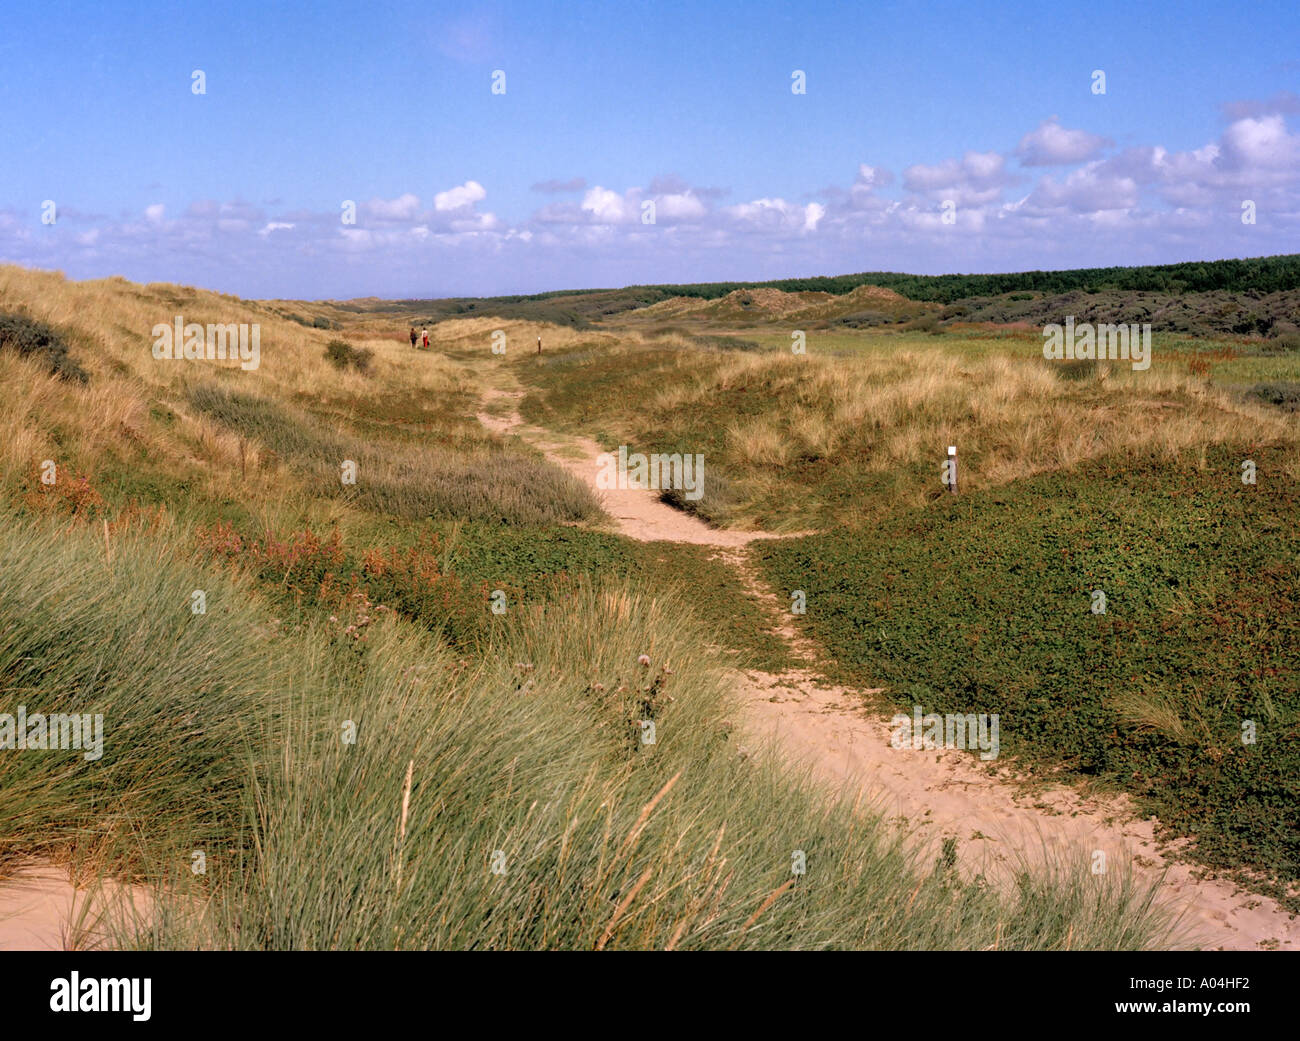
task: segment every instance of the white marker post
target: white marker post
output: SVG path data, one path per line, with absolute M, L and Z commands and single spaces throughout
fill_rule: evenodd
M 947 450 L 949 469 L 949 490 L 951 494 L 957 494 L 957 450 L 956 446 L 949 446 Z

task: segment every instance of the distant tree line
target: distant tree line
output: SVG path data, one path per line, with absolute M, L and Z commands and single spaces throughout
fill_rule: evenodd
M 677 296 L 717 299 L 737 290 L 772 288 L 788 292 L 819 291 L 841 296 L 864 284 L 888 288 L 912 300 L 948 304 L 964 300 L 1015 293 L 1058 295 L 1071 292 L 1150 292 L 1174 295 L 1219 291 L 1262 295 L 1300 289 L 1300 254 L 1256 258 L 1190 262 L 1157 266 L 1093 268 L 994 274 L 917 275 L 893 272 L 876 272 L 752 282 L 723 282 L 626 286 L 620 289 L 581 289 L 479 298 L 447 298 L 434 300 L 366 301 L 337 304 L 340 309 L 358 311 L 380 309 L 419 316 L 415 320 L 436 322 L 453 316 L 482 315 L 549 321 L 581 328 L 594 321 Z
M 713 299 L 739 289 L 772 288 L 789 292 L 818 291 L 841 295 L 865 284 L 886 287 L 914 300 L 948 303 L 968 298 L 1022 292 L 1064 293 L 1074 291 L 1097 292 L 1111 290 L 1174 293 L 1215 291 L 1272 293 L 1300 288 L 1300 254 L 1137 267 L 1116 267 L 992 274 L 915 275 L 891 272 L 875 272 L 758 282 L 729 282 L 627 287 L 624 293 L 657 292 L 661 297 L 686 296 Z

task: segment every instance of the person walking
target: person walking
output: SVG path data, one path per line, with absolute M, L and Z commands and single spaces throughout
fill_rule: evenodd
M 417 330 L 412 326 L 409 333 L 412 350 L 415 349 L 417 345 Z
M 423 349 L 428 350 L 429 348 L 429 334 L 427 328 L 424 328 L 422 335 L 422 341 Z

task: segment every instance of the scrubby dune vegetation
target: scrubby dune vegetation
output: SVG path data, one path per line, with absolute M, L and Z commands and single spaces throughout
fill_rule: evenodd
M 0 875 L 32 856 L 152 888 L 158 908 L 142 934 L 116 936 L 118 944 L 217 948 L 1152 948 L 1183 942 L 1151 889 L 1120 870 L 1098 877 L 1084 863 L 981 874 L 981 866 L 920 857 L 905 835 L 861 803 L 813 783 L 749 739 L 731 689 L 735 664 L 779 670 L 789 662 L 770 609 L 720 556 L 700 546 L 634 542 L 614 532 L 584 483 L 518 439 L 491 435 L 476 418 L 487 392 L 514 380 L 523 413 L 546 429 L 579 431 L 608 445 L 707 453 L 709 492 L 691 507 L 715 524 L 832 533 L 763 545 L 749 557 L 780 596 L 796 578 L 814 591 L 813 611 L 801 625 L 849 679 L 886 678 L 897 698 L 950 694 L 937 675 L 910 669 L 922 633 L 968 619 L 954 600 L 909 589 L 908 604 L 864 579 L 892 552 L 924 561 L 962 508 L 974 511 L 969 539 L 1004 495 L 1029 501 L 1054 474 L 1085 481 L 1075 494 L 1099 510 L 1087 466 L 1141 461 L 1154 485 L 1144 516 L 1158 526 L 1182 524 L 1161 495 L 1169 468 L 1210 475 L 1241 451 L 1256 451 L 1267 475 L 1297 476 L 1293 415 L 1185 369 L 1159 361 L 1142 379 L 1114 368 L 1065 380 L 1018 334 L 843 331 L 789 355 L 789 331 L 730 326 L 730 315 L 547 319 L 524 299 L 432 310 L 435 351 L 412 351 L 405 331 L 424 303 L 247 301 L 169 284 L 137 286 L 120 279 L 73 284 L 58 275 L 0 266 L 0 310 L 38 349 L 0 344 L 0 709 L 103 712 L 106 750 L 95 764 L 59 752 L 0 757 Z M 1207 710 L 1190 715 L 1180 686 L 1152 686 L 1143 706 L 1099 690 L 1088 726 L 1131 728 L 1146 741 L 1201 747 L 1200 725 L 1227 725 Z M 182 314 L 186 323 L 261 323 L 261 360 L 255 371 L 238 363 L 156 360 L 150 330 Z M 1272 658 L 1247 707 L 1275 728 L 1294 720 L 1292 661 Z M 941 502 L 935 447 L 957 440 L 971 498 Z M 863 644 L 862 627 L 895 626 L 901 614 L 918 628 L 911 648 Z M 1216 814 L 1227 794 L 1256 799 L 1255 774 L 1205 781 Z M 1290 867 L 1272 844 L 1250 863 L 1286 882 Z M 885 524 L 895 540 L 855 555 L 858 535 Z M 1240 572 L 1224 571 L 1215 595 L 1249 597 Z M 1006 663 L 982 657 L 972 683 L 992 683 Z M 1292 637 L 1294 617 L 1274 617 L 1270 648 Z M 1269 763 L 1286 769 L 1294 749 L 1268 745 Z M 1126 765 L 1131 748 L 1119 728 L 1110 755 Z M 981 565 L 974 541 L 959 545 L 973 576 Z M 1245 562 L 1272 575 L 1272 549 Z M 1148 582 L 1146 564 L 1122 575 L 1132 587 Z M 77 365 L 86 379 L 67 378 L 50 359 Z M 1150 601 L 1162 611 L 1189 610 L 1185 601 Z M 492 354 L 493 333 L 505 333 L 504 357 Z

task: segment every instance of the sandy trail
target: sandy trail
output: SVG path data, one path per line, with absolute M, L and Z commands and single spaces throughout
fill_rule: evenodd
M 1137 819 L 1131 801 L 1125 796 L 1086 798 L 1070 786 L 1031 790 L 1016 784 L 1006 769 L 991 770 L 973 754 L 955 750 L 895 750 L 888 717 L 868 708 L 865 696 L 880 690 L 852 691 L 826 684 L 809 669 L 801 668 L 780 676 L 754 671 L 737 672 L 737 688 L 749 715 L 749 730 L 757 740 L 771 740 L 794 765 L 805 768 L 830 785 L 865 800 L 890 817 L 905 818 L 920 840 L 936 850 L 944 837 L 955 838 L 964 869 L 996 875 L 1001 870 L 1075 857 L 1094 862 L 1095 851 L 1104 851 L 1109 871 L 1131 868 L 1137 878 L 1154 880 L 1165 872 L 1161 893 L 1170 908 L 1181 914 L 1184 943 L 1214 949 L 1296 949 L 1300 944 L 1300 920 L 1269 898 L 1250 893 L 1226 879 L 1194 877 L 1199 870 L 1162 854 L 1154 835 L 1154 819 Z M 815 659 L 813 648 L 790 622 L 785 603 L 759 579 L 743 548 L 756 539 L 776 537 L 766 533 L 718 530 L 659 501 L 656 492 L 642 489 L 596 490 L 598 444 L 585 438 L 565 436 L 524 424 L 516 408 L 522 389 L 489 388 L 478 420 L 502 436 L 518 436 L 596 491 L 622 534 L 643 541 L 673 541 L 718 547 L 750 593 L 764 603 L 797 657 L 810 665 Z
M 560 437 L 544 429 L 525 425 L 515 406 L 524 391 L 490 388 L 485 395 L 485 405 L 496 408 L 490 412 L 479 412 L 477 418 L 486 428 L 502 435 L 517 435 L 594 490 L 622 533 L 643 541 L 673 541 L 727 548 L 741 547 L 753 539 L 776 537 L 767 533 L 716 530 L 695 517 L 659 501 L 655 493 L 639 489 L 616 489 L 600 490 L 596 488 L 597 458 L 604 450 L 593 440 L 575 436 Z

